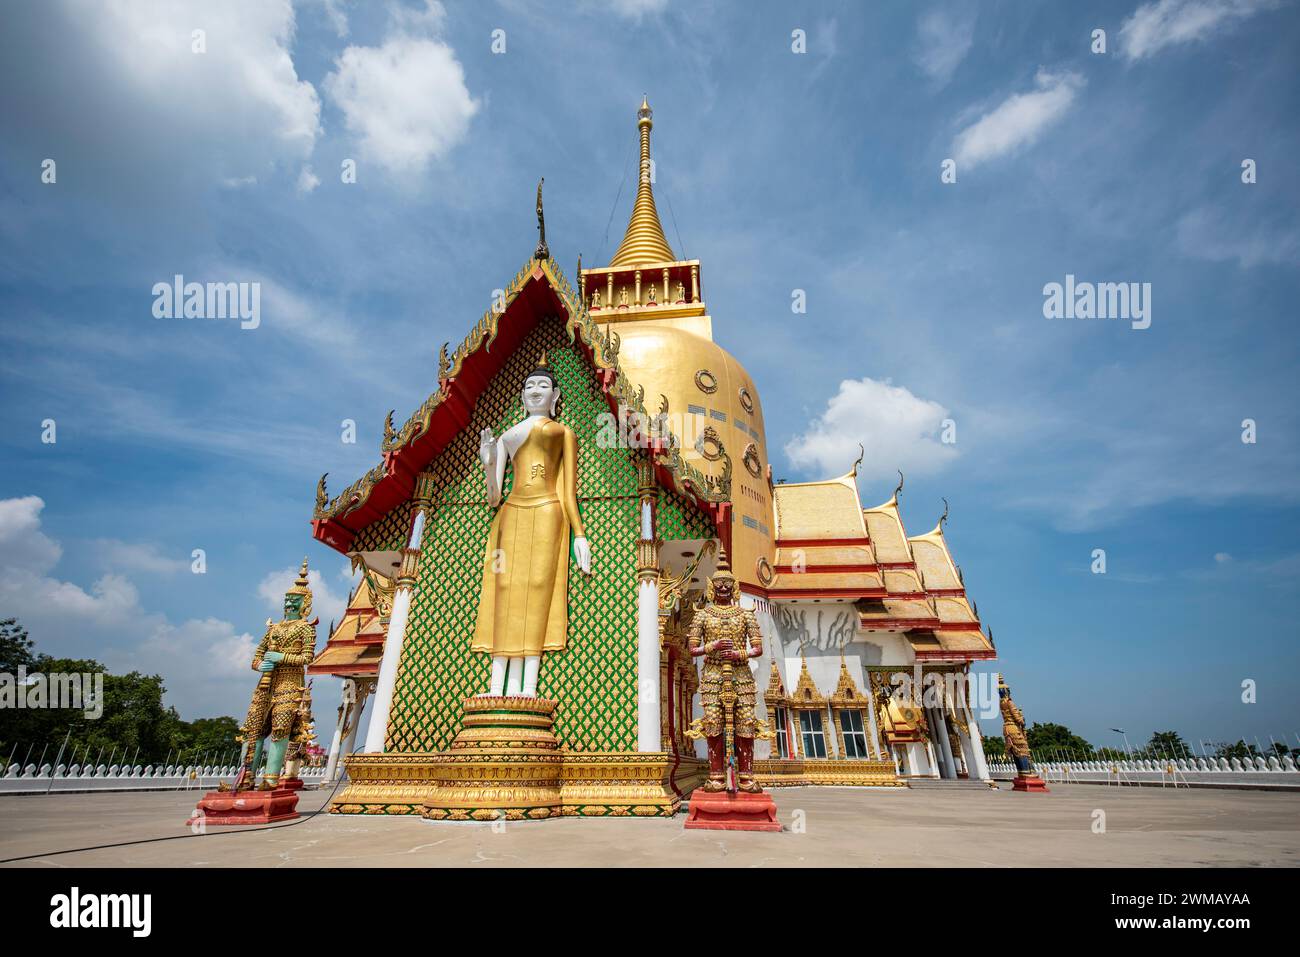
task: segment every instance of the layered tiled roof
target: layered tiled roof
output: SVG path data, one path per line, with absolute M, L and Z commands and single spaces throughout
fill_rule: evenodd
M 943 533 L 943 519 L 927 534 L 908 538 L 897 505 L 902 483 L 887 501 L 875 507 L 861 508 L 855 469 L 832 480 L 774 485 L 777 537 L 777 566 L 766 597 L 779 601 L 854 601 L 862 627 L 873 630 L 904 632 L 920 658 L 994 658 L 993 645 L 983 632 Z

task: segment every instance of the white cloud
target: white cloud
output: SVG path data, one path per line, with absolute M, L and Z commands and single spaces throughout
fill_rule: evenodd
M 1245 19 L 1264 9 L 1276 6 L 1276 0 L 1160 0 L 1140 6 L 1120 27 L 1121 54 L 1130 62 L 1142 59 L 1170 46 L 1205 40 L 1221 26 Z
M 129 543 L 114 539 L 98 539 L 92 543 L 102 562 L 114 572 L 125 571 L 137 571 L 155 575 L 173 575 L 190 569 L 191 558 L 165 555 L 155 543 Z
M 961 170 L 1012 152 L 1018 148 L 1035 143 L 1044 130 L 1057 121 L 1069 110 L 1078 92 L 1086 82 L 1080 74 L 1072 72 L 1051 73 L 1040 68 L 1035 78 L 1036 89 L 1031 92 L 1014 94 L 959 133 L 953 143 L 954 156 Z
M 0 500 L 0 555 L 5 556 L 5 563 L 20 564 L 31 570 L 42 572 L 52 568 L 60 559 L 63 550 L 58 544 L 40 531 L 41 520 L 40 515 L 45 503 L 40 497 L 34 495 Z
M 175 622 L 142 606 L 136 585 L 119 573 L 104 574 L 87 589 L 52 574 L 64 550 L 40 528 L 44 501 L 37 496 L 0 499 L 0 609 L 5 617 L 15 617 L 28 629 L 39 652 L 61 657 L 98 659 L 116 674 L 131 670 L 163 675 L 167 689 L 167 703 L 176 705 L 185 718 L 225 714 L 242 716 L 254 680 L 250 668 L 255 638 L 225 621 L 211 617 Z M 105 540 L 95 543 L 147 570 L 162 558 L 153 548 Z
M 959 64 L 966 56 L 972 45 L 976 15 L 974 10 L 960 7 L 954 8 L 936 7 L 923 14 L 917 23 L 918 48 L 914 56 L 915 61 L 925 74 L 940 85 L 946 84 Z
M 318 97 L 313 85 L 299 78 L 290 52 L 296 27 L 291 0 L 229 0 L 220 4 L 189 2 L 81 3 L 63 0 L 18 11 L 5 25 L 22 57 L 0 69 L 6 89 L 0 95 L 0 106 L 9 109 L 26 100 L 60 100 L 80 107 L 26 113 L 27 137 L 39 140 L 52 156 L 71 161 L 94 157 L 83 165 L 108 179 L 207 186 L 250 183 L 274 166 L 309 156 L 320 132 Z M 193 50 L 195 30 L 203 30 L 203 52 Z M 36 52 L 58 48 L 59 57 Z
M 343 8 L 345 0 L 323 0 L 323 6 L 325 14 L 340 39 L 346 38 L 349 33 L 349 24 L 346 12 Z
M 210 617 L 203 619 L 190 619 L 176 626 L 163 620 L 152 629 L 138 650 L 141 670 L 167 673 L 194 667 L 196 662 L 202 662 L 203 673 L 211 677 L 242 678 L 251 675 L 251 663 L 258 639 L 248 632 L 239 632 L 228 622 Z M 237 705 L 228 700 L 216 707 L 229 711 Z
M 397 176 L 419 176 L 431 160 L 442 157 L 465 137 L 470 121 L 480 107 L 466 88 L 464 70 L 451 47 L 431 34 L 437 30 L 444 16 L 441 5 L 430 0 L 422 14 L 401 10 L 393 16 L 388 36 L 380 47 L 348 46 L 336 60 L 335 69 L 322 83 L 327 94 L 344 115 L 345 126 L 356 140 L 361 158 Z
M 1176 230 L 1177 247 L 1187 255 L 1211 261 L 1236 261 L 1243 269 L 1265 264 L 1291 264 L 1300 259 L 1300 233 L 1292 225 L 1280 225 L 1265 221 L 1248 210 L 1233 212 L 1231 216 L 1207 207 L 1202 206 L 1190 210 L 1179 219 Z
M 48 576 L 62 558 L 62 547 L 41 530 L 41 513 L 46 503 L 36 495 L 0 500 L 0 604 L 10 616 L 30 609 L 42 614 L 51 613 L 82 624 L 119 625 L 127 622 L 139 611 L 137 590 L 130 581 L 118 574 L 105 574 L 88 589 Z
M 865 379 L 841 381 L 837 394 L 828 401 L 825 411 L 812 422 L 807 430 L 787 443 L 784 450 L 794 466 L 816 470 L 825 475 L 842 475 L 859 455 L 859 442 L 865 449 L 865 457 L 858 474 L 868 478 L 889 478 L 899 469 L 907 473 L 925 474 L 939 470 L 956 457 L 955 447 L 940 442 L 942 423 L 950 412 L 939 403 L 918 397 L 907 389 L 885 381 Z
M 337 622 L 346 610 L 347 593 L 337 594 L 329 586 L 319 569 L 310 567 L 308 575 L 309 586 L 312 591 L 313 608 L 311 617 L 319 618 L 321 623 L 318 629 L 318 647 L 328 637 L 325 632 L 331 622 Z M 294 566 L 267 573 L 259 584 L 258 591 L 265 603 L 269 614 L 278 620 L 282 613 L 285 593 L 293 586 L 298 574 L 298 567 Z
M 614 14 L 640 22 L 645 16 L 661 13 L 668 8 L 668 0 L 609 0 L 608 7 Z
M 297 184 L 297 188 L 300 193 L 311 193 L 320 183 L 320 179 L 314 173 L 310 165 L 305 165 L 300 172 Z

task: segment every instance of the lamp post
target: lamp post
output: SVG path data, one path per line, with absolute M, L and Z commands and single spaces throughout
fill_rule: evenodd
M 1131 749 L 1128 742 L 1125 729 L 1115 728 L 1111 728 L 1112 731 L 1120 734 L 1123 738 L 1125 746 L 1125 751 L 1131 760 Z

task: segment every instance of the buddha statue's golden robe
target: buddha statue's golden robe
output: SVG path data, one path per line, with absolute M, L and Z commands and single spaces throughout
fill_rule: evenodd
M 570 554 L 570 532 L 585 538 L 576 498 L 577 441 L 573 431 L 549 418 L 534 426 L 512 458 L 513 488 L 494 518 L 487 541 L 477 623 L 471 649 L 496 656 L 525 657 L 564 649 L 567 639 L 567 589 Z

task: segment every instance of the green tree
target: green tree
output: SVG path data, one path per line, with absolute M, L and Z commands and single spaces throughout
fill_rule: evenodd
M 1171 731 L 1160 731 L 1153 734 L 1145 749 L 1145 754 L 1151 757 L 1168 758 L 1185 758 L 1193 756 L 1192 751 L 1177 732 Z
M 213 718 L 200 718 L 190 722 L 181 722 L 176 739 L 176 751 L 184 761 L 198 760 L 204 754 L 210 755 L 214 761 L 232 760 L 240 745 L 238 737 L 241 731 L 239 722 L 234 717 L 224 716 Z
M 1259 756 L 1259 749 L 1253 744 L 1248 744 L 1243 740 L 1239 740 L 1234 744 L 1221 743 L 1216 747 L 1215 758 L 1237 758 L 1242 760 Z
M 1005 740 L 1001 737 L 984 735 L 982 738 L 984 751 L 987 758 L 994 759 L 1002 759 L 1006 757 Z
M 1036 723 L 1026 730 L 1026 736 L 1032 753 L 1038 758 L 1047 760 L 1058 758 L 1077 760 L 1089 758 L 1096 752 L 1091 744 L 1062 725 L 1053 723 Z
M 136 671 L 123 675 L 111 675 L 102 663 L 89 659 L 69 659 L 34 653 L 32 640 L 14 619 L 0 620 L 0 671 L 13 671 L 21 664 L 31 675 L 103 674 L 102 715 L 88 717 L 83 710 L 47 708 L 0 708 L 0 760 L 55 763 L 58 759 L 64 764 L 134 763 L 143 765 L 210 760 L 214 762 L 232 760 L 238 748 L 239 722 L 228 716 L 183 721 L 175 709 L 164 704 L 165 685 L 161 675 L 146 675 Z
M 36 662 L 33 650 L 33 643 L 30 639 L 26 630 L 13 618 L 0 620 L 0 673 L 16 674 L 20 666 L 30 671 Z

